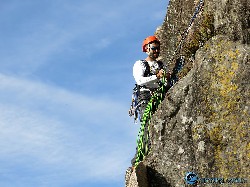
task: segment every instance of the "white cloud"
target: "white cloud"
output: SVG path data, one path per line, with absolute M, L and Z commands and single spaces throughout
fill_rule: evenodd
M 0 88 L 1 92 L 0 95 L 5 98 L 4 102 L 13 103 L 17 104 L 20 106 L 27 106 L 36 108 L 40 107 L 40 109 L 51 110 L 52 113 L 65 112 L 67 113 L 69 111 L 78 115 L 85 115 L 90 121 L 90 114 L 97 114 L 104 117 L 108 114 L 118 115 L 118 111 L 125 109 L 122 106 L 109 100 L 104 100 L 97 98 L 86 96 L 71 92 L 67 90 L 53 86 L 47 85 L 41 82 L 37 82 L 26 79 L 22 79 L 18 77 L 4 75 L 0 73 Z M 109 107 L 109 110 L 105 110 L 106 107 Z M 56 111 L 54 107 L 57 107 Z
M 38 1 L 25 1 L 25 3 L 17 1 L 13 1 L 11 5 L 7 5 L 2 14 L 2 17 L 8 17 L 8 22 L 3 22 L 1 31 L 2 41 L 0 45 L 0 67 L 2 72 L 12 73 L 14 72 L 20 75 L 28 76 L 52 62 L 55 57 L 62 56 L 66 54 L 74 56 L 79 54 L 83 58 L 90 57 L 107 47 L 115 43 L 112 48 L 118 48 L 122 43 L 126 35 L 130 34 L 132 27 L 137 27 L 136 22 L 132 17 L 140 17 L 139 21 L 142 19 L 146 21 L 143 11 L 137 11 L 139 7 L 148 2 L 140 1 L 115 1 L 111 2 L 101 1 L 76 1 L 73 3 L 69 1 L 47 1 L 43 3 Z M 149 17 L 156 20 L 162 18 L 163 12 L 152 12 Z
M 20 2 L 11 5 L 11 12 L 14 12 L 20 21 L 17 22 L 16 17 L 10 18 L 13 24 L 8 24 L 6 23 L 2 25 L 3 29 L 0 34 L 4 36 L 2 44 L 0 47 L 3 48 L 1 56 L 1 67 L 7 67 L 8 72 L 18 69 L 23 74 L 29 74 L 35 71 L 43 65 L 50 62 L 50 59 L 57 53 L 62 53 L 70 49 L 72 42 L 79 41 L 84 42 L 82 46 L 78 46 L 77 52 L 86 53 L 85 56 L 88 56 L 96 51 L 108 46 L 110 44 L 111 40 L 107 38 L 105 32 L 109 27 L 105 26 L 121 14 L 118 10 L 108 8 L 105 6 L 106 11 L 103 11 L 103 7 L 102 4 L 90 2 L 73 3 L 64 1 L 58 9 L 59 4 L 54 2 L 42 4 L 42 7 L 36 7 L 36 3 L 27 3 L 26 6 L 21 5 L 17 6 Z M 45 10 L 45 14 L 39 10 L 35 11 L 37 8 Z M 27 10 L 31 5 L 34 10 L 30 11 Z M 6 16 L 3 13 L 3 17 L 9 16 L 9 12 L 6 12 Z M 19 14 L 26 10 L 26 14 Z M 28 14 L 30 19 L 25 18 Z M 7 47 L 12 50 L 6 51 Z
M 39 1 L 28 0 L 24 1 L 13 0 L 0 7 L 1 22 L 0 39 L 0 130 L 0 186 L 6 187 L 51 186 L 56 187 L 63 183 L 67 186 L 72 186 L 72 181 L 93 180 L 102 180 L 109 181 L 123 178 L 128 159 L 126 155 L 134 152 L 137 130 L 132 121 L 127 116 L 129 102 L 126 101 L 126 106 L 118 102 L 99 97 L 102 94 L 112 98 L 112 94 L 121 92 L 115 96 L 117 101 L 126 86 L 122 85 L 126 79 L 119 81 L 130 65 L 126 65 L 136 53 L 135 43 L 141 42 L 143 35 L 154 31 L 154 20 L 159 20 L 162 13 L 155 13 L 159 8 L 161 2 L 147 6 L 153 1 L 120 1 L 108 1 L 104 0 L 92 1 L 77 0 L 73 1 L 51 1 L 47 0 Z M 62 85 L 78 90 L 88 89 L 88 93 L 92 90 L 98 90 L 93 96 L 73 92 L 66 88 L 58 87 L 53 85 Z M 100 70 L 98 72 L 88 71 L 97 65 Z M 34 76 L 43 82 L 31 80 Z M 78 87 L 74 85 L 73 81 L 83 85 Z M 112 82 L 107 89 L 104 84 Z M 98 88 L 92 89 L 93 85 L 98 85 Z M 120 77 L 116 79 L 118 72 Z M 51 80 L 49 84 L 44 83 Z M 118 89 L 114 91 L 115 85 Z M 108 49 L 108 53 L 103 50 Z M 69 82 L 73 82 L 69 87 Z
M 34 175 L 33 179 L 26 179 L 33 181 L 38 180 L 41 182 L 53 174 L 51 181 L 63 181 L 61 177 L 65 178 L 65 183 L 69 180 L 81 181 L 86 180 L 101 180 L 105 179 L 114 180 L 124 172 L 128 159 L 123 155 L 130 153 L 132 140 L 123 139 L 117 134 L 122 132 L 121 137 L 126 133 L 129 138 L 131 129 L 122 124 L 131 123 L 120 115 L 124 110 L 123 106 L 112 102 L 88 97 L 73 93 L 62 89 L 28 80 L 23 80 L 16 77 L 11 77 L 1 74 L 0 77 L 0 114 L 0 162 L 5 164 L 1 164 L 0 173 L 8 173 L 10 178 L 15 174 L 19 167 L 23 167 L 29 170 Z M 44 174 L 38 176 L 35 172 Z M 62 107 L 67 106 L 67 108 Z

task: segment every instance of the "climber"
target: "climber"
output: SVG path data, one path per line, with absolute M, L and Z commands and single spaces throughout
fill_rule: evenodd
M 133 75 L 137 85 L 137 88 L 139 92 L 138 96 L 139 112 L 141 119 L 142 117 L 145 109 L 151 97 L 153 92 L 159 87 L 160 81 L 164 74 L 163 65 L 162 61 L 157 61 L 158 56 L 159 58 L 160 50 L 160 41 L 155 37 L 157 36 L 148 36 L 143 42 L 142 47 L 142 51 L 146 53 L 148 55 L 146 59 L 144 60 L 140 60 L 136 61 L 133 67 Z
M 160 85 L 161 83 L 161 79 L 164 75 L 164 66 L 162 62 L 157 60 L 159 56 L 160 52 L 160 41 L 155 37 L 157 36 L 148 36 L 143 42 L 142 47 L 142 51 L 146 53 L 147 55 L 148 56 L 144 60 L 140 60 L 136 61 L 133 67 L 133 75 L 136 82 L 138 95 L 138 99 L 139 111 L 141 119 L 142 121 L 142 117 L 147 105 L 150 100 L 153 93 Z M 146 145 L 142 147 L 144 147 L 148 146 L 149 149 L 150 147 L 150 140 L 146 137 L 148 137 L 148 130 L 147 125 L 145 126 L 143 144 Z M 137 154 L 137 149 L 136 152 L 135 157 L 131 160 L 131 164 L 134 165 L 135 163 L 136 158 Z M 167 73 L 167 78 L 171 77 L 169 72 L 167 72 Z

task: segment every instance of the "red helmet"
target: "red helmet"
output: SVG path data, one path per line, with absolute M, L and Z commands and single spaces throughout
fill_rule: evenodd
M 157 36 L 150 36 L 145 39 L 144 40 L 142 46 L 142 51 L 145 52 L 146 52 L 146 50 L 145 46 L 150 43 L 156 42 L 160 43 L 160 41 L 155 37 Z

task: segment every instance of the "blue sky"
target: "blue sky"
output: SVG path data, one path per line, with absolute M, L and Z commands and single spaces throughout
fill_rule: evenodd
M 135 61 L 147 57 L 141 51 L 142 40 L 149 35 L 153 35 L 157 27 L 161 25 L 165 17 L 168 1 L 135 0 L 99 0 L 93 1 L 75 0 L 0 0 L 0 121 L 0 187 L 80 187 L 119 187 L 124 186 L 124 177 L 126 168 L 130 166 L 130 161 L 135 152 L 136 140 L 139 126 L 133 124 L 133 120 L 128 117 L 128 110 L 131 100 L 131 90 L 134 84 L 132 73 L 132 68 Z

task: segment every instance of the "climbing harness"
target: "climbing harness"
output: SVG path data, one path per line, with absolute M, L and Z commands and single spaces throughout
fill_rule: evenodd
M 140 89 L 143 88 L 148 88 L 145 86 L 141 86 L 137 84 L 135 84 L 135 87 L 133 89 L 131 105 L 128 113 L 131 118 L 133 115 L 134 119 L 134 122 L 135 124 L 139 121 L 141 120 L 141 116 L 139 115 L 140 105 L 143 103 L 139 102 Z M 149 75 L 151 75 L 151 68 L 146 60 L 140 60 L 143 64 L 145 67 L 145 71 L 143 76 L 146 77 Z M 159 68 L 162 69 L 163 67 L 163 63 L 161 61 L 157 61 Z
M 140 130 L 139 131 L 137 139 L 137 153 L 135 162 L 135 166 L 136 166 L 140 163 L 139 162 L 143 160 L 146 155 L 148 155 L 150 149 L 149 144 L 150 144 L 149 139 L 149 125 L 151 121 L 151 118 L 153 114 L 156 110 L 161 102 L 163 101 L 167 91 L 178 81 L 178 75 L 177 77 L 178 72 L 180 72 L 183 67 L 185 63 L 185 58 L 182 56 L 176 60 L 175 66 L 171 75 L 170 80 L 167 80 L 166 76 L 166 72 L 165 72 L 161 82 L 162 82 L 162 86 L 161 86 L 156 90 L 148 103 L 148 104 L 146 108 L 142 117 Z M 182 47 L 183 43 L 184 42 L 193 23 L 198 14 L 201 10 L 203 5 L 203 0 L 201 0 L 196 8 L 194 13 L 191 19 L 187 29 L 183 32 L 181 40 L 179 44 L 174 52 L 173 56 L 170 62 L 172 62 L 176 57 Z M 145 131 L 147 127 L 147 132 L 145 136 Z
M 132 117 L 133 115 L 134 119 L 134 123 L 136 124 L 140 119 L 139 112 L 139 108 L 141 104 L 142 103 L 139 103 L 140 88 L 143 87 L 137 84 L 135 84 L 135 87 L 133 89 L 131 105 L 128 114 L 129 112 L 129 116 Z M 147 61 L 145 60 L 139 60 L 142 62 L 146 69 L 145 68 L 144 76 L 147 76 L 150 72 L 150 67 Z

